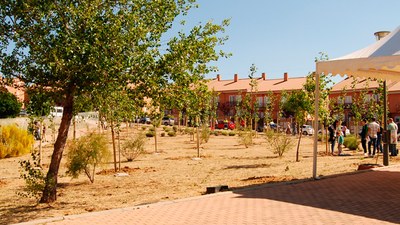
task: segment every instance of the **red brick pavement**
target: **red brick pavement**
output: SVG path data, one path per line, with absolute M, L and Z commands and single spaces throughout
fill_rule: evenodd
M 153 224 L 162 225 L 169 225 L 188 224 L 192 225 L 221 224 L 312 224 L 400 224 L 400 166 L 394 166 L 376 169 L 372 171 L 329 177 L 320 180 L 277 184 L 268 184 L 251 188 L 180 200 L 127 208 L 49 219 L 51 220 L 34 221 L 22 224 L 37 224 L 62 225 L 77 224 L 81 225 L 90 224 L 149 225 Z

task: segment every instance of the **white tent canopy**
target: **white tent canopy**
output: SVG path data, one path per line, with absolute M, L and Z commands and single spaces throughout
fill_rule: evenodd
M 367 47 L 341 57 L 326 61 L 317 62 L 316 67 L 316 73 L 319 74 L 323 73 L 326 74 L 339 75 L 343 76 L 345 75 L 359 77 L 366 77 L 396 81 L 400 81 L 400 26 L 398 28 L 385 37 Z
M 365 77 L 381 79 L 383 80 L 400 81 L 400 26 L 388 35 L 376 42 L 364 48 L 344 56 L 334 59 L 326 61 L 317 62 L 316 69 L 315 116 L 317 122 L 318 120 L 319 92 L 319 77 L 321 73 L 335 75 L 359 77 Z M 314 136 L 313 177 L 317 178 L 316 172 L 317 162 L 317 146 L 318 138 L 316 133 Z M 318 131 L 318 125 L 316 122 L 314 129 Z

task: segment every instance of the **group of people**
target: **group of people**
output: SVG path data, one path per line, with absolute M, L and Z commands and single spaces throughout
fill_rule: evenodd
M 335 120 L 333 124 L 328 127 L 329 137 L 329 139 L 328 140 L 331 145 L 331 152 L 333 156 L 334 154 L 335 146 L 337 143 L 338 149 L 338 155 L 342 155 L 343 154 L 342 149 L 342 147 L 344 143 L 344 136 L 346 133 L 347 126 L 340 126 L 340 121 L 336 120 Z M 344 131 L 341 129 L 345 129 Z
M 360 133 L 362 146 L 364 151 L 364 156 L 375 156 L 376 151 L 383 152 L 382 144 L 383 140 L 382 139 L 384 131 L 381 125 L 377 122 L 374 117 L 369 124 L 366 119 L 362 119 L 362 129 Z M 397 137 L 398 127 L 396 123 L 394 122 L 393 118 L 389 118 L 387 122 L 387 129 L 386 133 L 388 136 L 387 143 L 389 147 L 389 151 L 391 156 L 397 156 Z M 368 154 L 367 151 L 367 143 L 368 145 Z M 371 146 L 373 150 L 371 153 Z
M 360 132 L 362 148 L 363 148 L 365 156 L 373 157 L 378 152 L 383 153 L 383 146 L 382 148 L 383 141 L 383 134 L 386 133 L 388 136 L 387 143 L 388 141 L 389 151 L 391 156 L 397 156 L 398 153 L 397 148 L 397 139 L 398 127 L 393 118 L 389 118 L 387 122 L 387 130 L 388 131 L 384 132 L 384 128 L 377 122 L 375 118 L 372 118 L 370 122 L 365 119 L 362 120 L 362 127 Z M 345 130 L 348 129 L 344 126 L 340 126 L 340 121 L 336 120 L 328 129 L 329 133 L 329 141 L 331 145 L 331 152 L 333 156 L 334 154 L 335 146 L 338 145 L 338 154 L 342 156 L 342 146 L 344 142 Z

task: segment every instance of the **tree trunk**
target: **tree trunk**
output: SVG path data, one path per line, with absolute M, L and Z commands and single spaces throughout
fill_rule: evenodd
M 157 140 L 157 127 L 154 126 L 154 133 L 155 147 L 155 153 L 159 152 L 158 151 Z
M 296 162 L 299 162 L 299 150 L 302 136 L 302 132 L 300 132 L 298 142 L 296 154 Z
M 121 171 L 121 154 L 120 139 L 120 131 L 121 133 L 120 129 L 117 134 L 118 142 L 118 171 Z
M 43 192 L 42 196 L 39 203 L 50 203 L 56 201 L 57 191 L 56 193 L 58 173 L 64 148 L 68 137 L 68 133 L 71 122 L 73 115 L 73 108 L 74 102 L 72 92 L 69 92 L 66 97 L 63 114 L 58 134 L 57 139 L 55 143 L 50 165 L 46 178 L 45 186 Z
M 73 116 L 73 140 L 77 139 L 76 138 L 76 116 Z
M 113 151 L 114 165 L 114 169 L 116 173 L 117 171 L 117 166 L 116 151 L 115 137 L 115 133 L 113 121 L 111 121 L 111 131 L 112 137 Z
M 197 138 L 197 157 L 200 158 L 200 144 L 199 129 L 199 120 L 197 116 L 196 119 L 196 123 L 198 124 L 196 128 Z

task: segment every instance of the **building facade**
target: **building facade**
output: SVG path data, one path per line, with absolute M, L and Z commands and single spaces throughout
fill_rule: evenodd
M 252 98 L 256 106 L 256 112 L 259 118 L 264 118 L 265 107 L 269 101 L 273 100 L 272 118 L 274 122 L 280 121 L 279 112 L 279 104 L 282 99 L 281 98 L 283 92 L 289 92 L 302 89 L 306 81 L 306 77 L 297 77 L 289 78 L 288 73 L 284 73 L 283 78 L 273 79 L 268 79 L 266 73 L 262 73 L 261 77 L 259 77 L 252 79 L 248 78 L 240 79 L 237 74 L 234 74 L 233 79 L 229 79 L 225 80 L 221 79 L 221 75 L 217 75 L 217 77 L 209 82 L 208 83 L 209 90 L 214 90 L 218 95 L 217 100 L 217 120 L 231 120 L 238 113 L 237 106 L 240 101 L 242 101 L 246 94 L 251 94 Z M 265 122 L 271 122 L 270 120 Z

